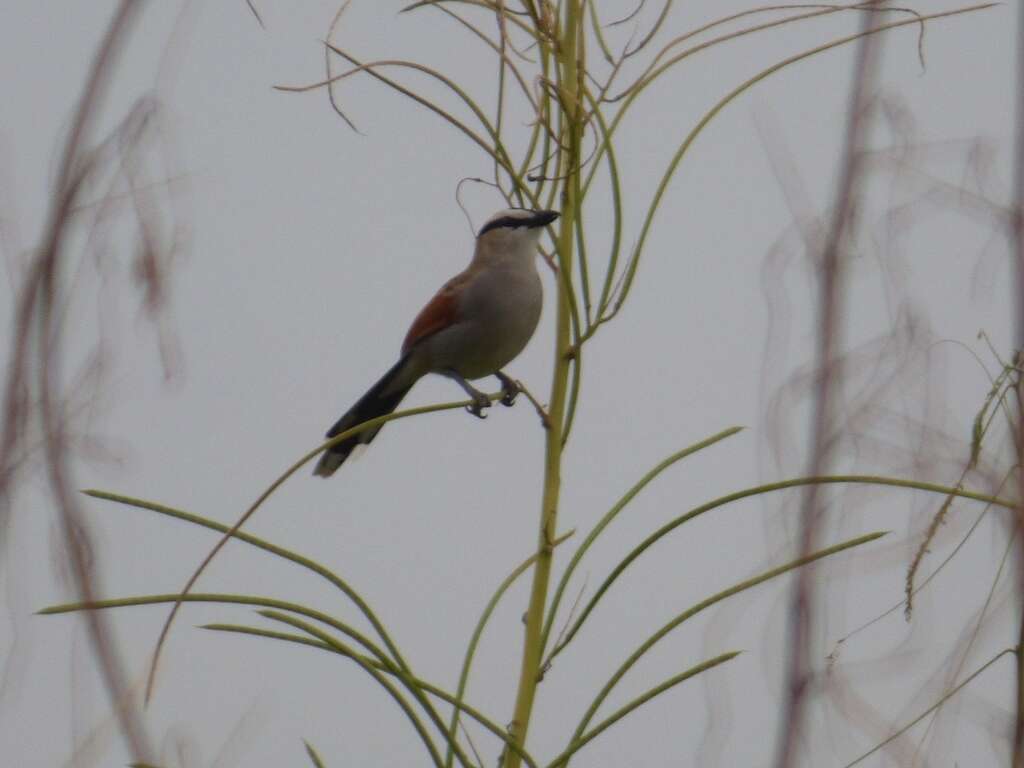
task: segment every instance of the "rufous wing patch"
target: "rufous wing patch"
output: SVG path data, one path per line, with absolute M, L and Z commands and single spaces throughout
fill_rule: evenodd
M 447 282 L 422 309 L 412 323 L 402 344 L 402 354 L 406 353 L 418 342 L 458 322 L 458 294 L 470 278 L 469 272 L 463 272 Z

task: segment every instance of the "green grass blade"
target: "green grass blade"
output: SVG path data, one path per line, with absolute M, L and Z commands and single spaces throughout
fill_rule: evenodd
M 290 615 L 273 610 L 261 610 L 260 615 L 299 629 L 326 644 L 337 649 L 355 662 L 379 683 L 388 687 L 386 679 L 374 664 L 368 663 L 349 646 L 314 626 Z M 423 709 L 434 726 L 446 740 L 463 768 L 470 768 L 472 764 L 455 739 L 450 737 L 436 710 L 426 697 L 422 688 L 414 677 L 400 670 L 392 669 L 391 674 L 395 676 Z M 431 750 L 432 754 L 436 754 L 440 762 L 440 754 Z
M 645 37 L 634 47 L 625 53 L 623 57 L 630 57 L 642 51 L 653 39 L 657 35 L 667 18 L 674 0 L 666 0 L 660 13 L 654 24 Z
M 715 38 L 692 47 L 672 57 L 659 68 L 658 63 L 673 47 L 715 27 L 748 16 L 775 10 L 798 8 L 800 6 L 768 6 L 751 9 L 723 17 L 684 34 L 669 42 L 655 57 L 638 79 L 619 94 L 606 100 L 611 103 L 624 100 L 622 107 L 616 112 L 609 129 L 609 135 L 614 134 L 635 99 L 656 79 L 669 69 L 689 57 L 723 43 L 777 27 L 844 11 L 862 9 L 858 4 L 822 8 L 751 26 Z M 596 162 L 584 185 L 585 192 L 594 179 Z M 924 22 L 919 14 L 914 14 L 916 23 Z M 915 13 L 906 9 L 886 9 L 887 10 Z M 598 161 L 604 148 L 600 146 L 597 153 Z
M 184 602 L 248 605 L 275 609 L 304 616 L 324 624 L 349 637 L 371 653 L 386 670 L 399 670 L 398 665 L 374 643 L 359 631 L 329 615 L 303 605 L 267 597 L 224 593 L 192 593 L 184 597 Z M 98 610 L 162 604 L 179 600 L 180 594 L 170 593 L 111 599 L 86 603 L 80 602 L 55 605 L 38 611 L 38 615 L 56 615 L 87 610 Z
M 603 284 L 597 306 L 595 325 L 599 325 L 607 305 L 620 255 L 623 213 L 622 206 L 622 192 L 617 159 L 609 128 L 599 104 L 590 90 L 586 88 L 585 93 L 602 137 L 602 147 L 604 151 L 611 189 L 613 217 L 613 236 Z M 583 340 L 585 341 L 597 329 L 593 326 L 588 328 Z M 585 185 L 582 191 L 584 196 L 589 185 Z
M 328 638 L 333 645 L 346 647 L 349 656 L 363 667 L 369 664 L 398 678 L 408 689 L 439 727 L 443 727 L 436 712 L 416 686 L 411 672 L 400 668 L 380 649 L 360 632 L 328 615 L 302 605 L 266 597 L 215 593 L 193 593 L 183 596 L 173 593 L 106 600 L 87 603 L 75 603 L 52 606 L 38 612 L 44 616 L 86 610 L 95 610 L 144 605 L 152 605 L 177 601 L 253 605 L 277 610 L 262 610 L 260 614 L 302 629 L 323 642 Z M 376 660 L 370 660 L 309 624 L 293 617 L 288 614 L 305 616 L 328 626 L 353 639 L 372 653 Z M 459 760 L 463 765 L 467 765 L 464 753 Z
M 713 605 L 735 595 L 810 563 L 852 548 L 868 543 L 884 536 L 888 532 L 876 532 L 849 540 L 796 559 L 733 586 L 701 601 L 675 617 L 643 642 L 619 667 L 597 695 L 585 713 L 570 743 L 575 743 L 582 738 L 590 722 L 603 702 L 626 673 L 657 643 L 684 622 Z
M 592 321 L 592 311 L 588 257 L 586 247 L 586 240 L 584 232 L 584 210 L 581 203 L 578 216 L 574 220 L 574 236 L 577 254 L 576 265 L 579 273 L 580 287 L 583 303 L 583 311 L 582 316 L 588 328 Z M 579 195 L 579 173 L 573 173 L 572 179 L 577 188 L 577 199 L 582 200 Z
M 925 491 L 945 495 L 951 495 L 1012 509 L 1016 508 L 1013 502 L 988 495 L 935 484 L 881 476 L 861 475 L 837 475 L 829 476 L 797 478 L 758 486 L 732 493 L 701 505 L 667 523 L 649 536 L 632 550 L 611 572 L 585 607 L 571 629 L 566 633 L 565 638 L 550 652 L 549 662 L 562 650 L 575 635 L 602 597 L 626 568 L 655 543 L 683 524 L 707 512 L 738 500 L 767 493 L 814 484 L 867 484 Z
M 389 60 L 366 63 L 360 61 L 346 51 L 326 42 L 325 46 L 354 65 L 356 69 L 346 74 L 363 71 L 438 115 L 462 133 L 480 148 L 507 173 L 518 192 L 529 198 L 535 208 L 537 203 L 524 179 L 517 175 L 505 148 L 486 115 L 466 92 L 449 78 L 433 69 L 414 62 L 398 60 Z M 439 80 L 455 93 L 481 123 L 490 138 L 490 143 L 449 112 L 431 101 L 376 71 L 381 66 L 392 66 L 409 68 L 422 72 Z M 279 87 L 278 90 L 296 90 L 295 88 Z M 298 90 L 307 90 L 307 86 Z
M 582 359 L 583 355 L 582 346 L 583 337 L 579 335 L 573 345 L 572 364 L 570 375 L 569 389 L 565 420 L 563 429 L 562 442 L 563 448 L 567 445 L 575 419 L 582 379 Z
M 562 597 L 575 570 L 587 551 L 606 528 L 618 515 L 643 489 L 663 472 L 679 461 L 719 442 L 741 431 L 742 427 L 731 427 L 672 454 L 649 471 L 623 495 L 593 528 L 575 552 L 557 586 L 548 612 L 542 637 L 542 647 L 546 648 Z M 572 639 L 567 637 L 562 646 Z
M 606 41 L 602 29 L 602 25 L 598 16 L 595 0 L 587 0 L 586 4 L 589 8 L 591 21 L 591 26 L 594 37 L 598 44 L 602 52 L 603 57 L 608 64 L 614 64 L 615 58 Z
M 437 686 L 418 678 L 414 678 L 416 685 L 427 693 L 441 700 L 464 713 L 512 748 L 532 768 L 537 768 L 536 761 L 527 753 L 519 748 L 513 743 L 503 727 L 460 699 Z M 201 628 L 210 630 L 285 641 L 335 653 L 347 658 L 349 654 L 339 648 L 307 635 L 299 635 L 246 626 L 219 623 L 205 624 Z M 394 671 L 385 667 L 371 657 L 361 656 L 364 662 L 373 666 L 384 673 L 394 675 Z
M 307 755 L 310 759 L 314 767 L 315 768 L 327 768 L 312 745 L 304 739 L 303 742 Z
M 348 652 L 344 654 L 353 661 L 377 683 L 396 703 L 410 722 L 420 738 L 429 754 L 434 765 L 438 768 L 444 768 L 441 756 L 427 731 L 425 726 L 410 704 L 384 674 L 369 663 L 363 657 L 314 627 L 303 622 L 295 622 L 283 614 L 277 614 L 273 616 L 282 622 L 294 625 L 298 624 L 305 631 L 329 645 L 337 645 L 345 648 Z M 275 613 L 268 611 L 264 615 Z
M 538 36 L 534 28 L 520 19 L 518 15 L 510 12 L 507 8 L 503 8 L 495 3 L 482 0 L 419 0 L 400 9 L 399 13 L 406 13 L 426 7 L 433 7 L 443 11 L 442 2 L 463 4 L 483 8 L 493 13 L 503 13 L 505 23 L 512 23 L 529 36 L 538 44 L 544 42 Z
M 559 768 L 567 764 L 572 755 L 611 726 L 651 700 L 681 683 L 712 668 L 729 661 L 742 653 L 737 651 L 723 654 L 708 660 L 666 680 L 625 705 L 579 738 L 571 743 L 569 747 L 549 764 L 548 768 Z
M 201 575 L 221 550 L 272 494 L 303 466 L 323 451 L 354 435 L 387 422 L 420 414 L 463 407 L 472 403 L 468 401 L 439 404 L 402 410 L 361 423 L 325 441 L 295 462 L 264 491 L 222 536 L 191 575 L 182 588 L 181 595 L 188 595 Z M 172 607 L 162 627 L 153 652 L 148 673 L 145 697 L 147 703 L 151 698 L 162 651 L 172 625 L 181 607 L 181 601 L 177 601 Z M 501 394 L 490 395 L 493 401 Z
M 612 319 L 620 310 L 630 291 L 642 251 L 655 216 L 670 182 L 684 156 L 705 127 L 729 104 L 761 81 L 789 66 L 824 52 L 855 41 L 867 35 L 871 35 L 903 26 L 989 8 L 994 3 L 987 3 L 883 24 L 866 31 L 837 39 L 787 58 L 761 71 L 732 90 L 709 110 L 685 138 L 669 163 L 649 205 L 634 252 L 634 257 L 624 279 L 622 288 L 608 319 Z
M 360 594 L 346 582 L 326 567 L 310 559 L 272 543 L 242 531 L 234 531 L 233 538 L 300 566 L 323 578 L 337 588 L 350 599 L 371 625 L 388 650 L 395 664 L 404 669 L 409 669 L 396 644 L 383 624 Z M 182 510 L 136 498 L 97 490 L 84 490 L 85 494 L 95 498 L 154 512 L 223 533 L 230 531 L 229 526 Z

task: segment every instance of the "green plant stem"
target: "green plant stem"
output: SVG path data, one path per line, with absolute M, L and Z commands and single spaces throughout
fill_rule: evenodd
M 472 634 L 465 656 L 455 696 L 460 701 L 464 699 L 468 683 L 472 663 L 479 641 L 488 622 L 493 612 L 504 595 L 514 582 L 533 565 L 537 558 L 536 552 L 517 567 L 504 579 L 487 604 Z M 461 709 L 454 706 L 450 722 L 449 729 L 450 738 L 455 739 L 457 734 Z M 557 538 L 552 544 L 553 549 L 573 535 L 573 530 Z M 446 768 L 452 767 L 453 754 L 450 749 L 446 755 Z
M 545 455 L 545 475 L 536 563 L 533 572 L 533 581 L 528 609 L 521 667 L 513 718 L 508 731 L 514 743 L 524 748 L 538 682 L 542 676 L 542 630 L 553 556 L 552 544 L 555 539 L 560 488 L 564 422 L 570 361 L 569 355 L 571 335 L 569 278 L 572 274 L 575 220 L 579 205 L 578 186 L 572 177 L 579 174 L 581 134 L 579 100 L 580 71 L 577 53 L 581 6 L 580 0 L 569 0 L 565 5 L 563 34 L 557 52 L 561 78 L 560 88 L 565 100 L 561 111 L 562 135 L 566 137 L 567 150 L 562 154 L 561 175 L 570 177 L 562 183 L 562 200 L 558 250 L 558 266 L 565 280 L 560 280 L 557 307 L 555 356 Z M 515 751 L 506 748 L 503 759 L 503 768 L 519 768 L 521 761 Z

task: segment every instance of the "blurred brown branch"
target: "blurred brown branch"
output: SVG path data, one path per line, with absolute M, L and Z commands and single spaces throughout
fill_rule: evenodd
M 845 134 L 844 151 L 836 194 L 836 204 L 822 252 L 820 274 L 817 350 L 817 390 L 814 399 L 810 441 L 809 476 L 828 475 L 834 439 L 834 390 L 842 373 L 839 364 L 839 346 L 842 340 L 843 256 L 841 252 L 854 212 L 855 201 L 861 180 L 861 155 L 869 95 L 875 79 L 879 42 L 876 35 L 867 34 L 873 27 L 877 10 L 873 6 L 861 15 L 861 37 L 858 43 Z M 795 765 L 804 719 L 804 711 L 812 677 L 809 660 L 811 631 L 815 618 L 813 614 L 815 569 L 810 563 L 798 572 L 791 599 L 787 646 L 786 681 L 787 696 L 784 706 L 776 763 L 779 768 Z M 817 530 L 822 507 L 820 486 L 810 485 L 804 492 L 800 517 L 799 554 L 803 558 L 817 549 Z
M 70 281 L 79 230 L 83 228 L 87 247 L 109 211 L 110 190 L 91 216 L 87 193 L 102 182 L 105 173 L 112 167 L 118 180 L 126 182 L 137 224 L 137 277 L 144 293 L 143 306 L 150 315 L 163 304 L 161 234 L 140 183 L 139 149 L 153 110 L 151 103 L 139 104 L 106 139 L 97 141 L 94 135 L 117 72 L 120 57 L 144 6 L 137 0 L 121 0 L 94 52 L 58 161 L 57 174 L 39 244 L 17 281 L 9 359 L 4 384 L 0 453 L 0 515 L 12 515 L 15 493 L 36 448 L 41 447 L 41 456 L 65 544 L 63 551 L 79 600 L 97 600 L 97 572 L 89 530 L 82 520 L 70 460 L 72 456 L 68 419 L 74 414 L 62 374 L 67 358 L 65 321 L 75 285 Z M 88 611 L 85 615 L 92 648 L 130 753 L 136 762 L 151 763 L 155 754 L 129 691 L 119 655 L 102 614 Z M 38 428 L 40 437 L 33 442 L 32 428 Z M 98 364 L 94 358 L 87 366 L 90 371 Z
M 1014 363 L 1020 365 L 1020 350 L 1024 349 L 1024 89 L 1024 11 L 1017 8 L 1018 26 L 1017 51 L 1018 61 L 1016 82 L 1017 106 L 1016 124 L 1015 197 L 1012 219 L 1012 239 L 1013 251 L 1016 258 L 1016 340 L 1017 354 Z M 1024 768 L 1024 616 L 1022 614 L 1016 650 L 1016 706 L 1013 742 L 1013 768 Z M 1024 458 L 1020 455 L 1024 444 L 1024 403 L 1021 378 L 1018 372 L 1016 383 L 1017 425 L 1017 459 L 1018 501 L 1024 505 Z M 1018 554 L 1018 573 L 1017 588 L 1018 606 L 1024 595 L 1024 537 L 1020 539 Z M 1020 506 L 1017 511 L 1015 527 L 1018 531 L 1024 523 L 1024 506 Z

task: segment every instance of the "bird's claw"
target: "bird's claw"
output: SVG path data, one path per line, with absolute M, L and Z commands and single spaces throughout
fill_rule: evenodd
M 520 391 L 518 387 L 511 387 L 507 388 L 503 388 L 502 395 L 500 402 L 504 407 L 512 407 Z
M 517 397 L 521 392 L 521 388 L 517 382 L 506 375 L 499 373 L 498 377 L 502 385 L 502 395 L 499 402 L 506 407 L 512 407 Z
M 475 397 L 473 405 L 466 407 L 466 411 L 477 418 L 486 419 L 487 415 L 484 411 L 484 409 L 490 407 L 491 403 L 489 399 L 484 395 L 481 394 L 479 397 Z

